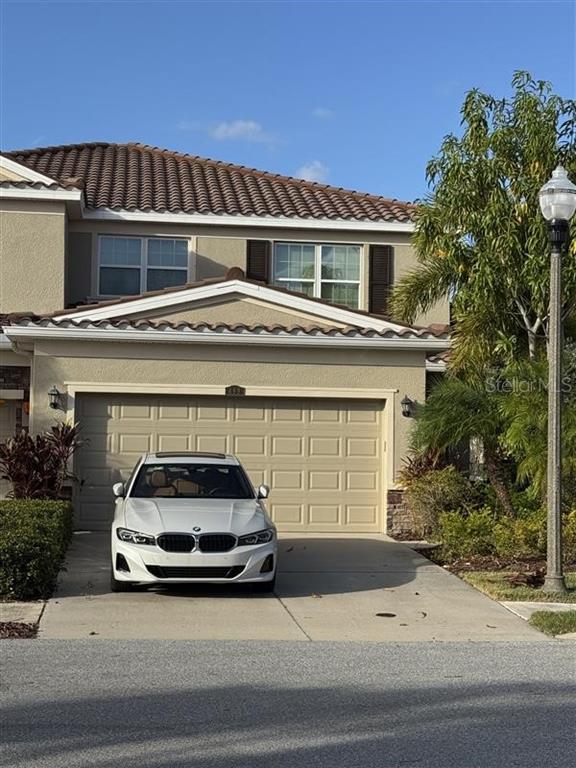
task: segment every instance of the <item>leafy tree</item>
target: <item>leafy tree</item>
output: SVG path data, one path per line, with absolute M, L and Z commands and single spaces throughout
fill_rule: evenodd
M 505 514 L 514 518 L 515 511 L 511 496 L 506 452 L 500 439 L 507 425 L 500 407 L 500 396 L 497 391 L 492 392 L 480 381 L 464 381 L 458 378 L 450 376 L 437 384 L 424 405 L 420 409 L 411 438 L 413 451 L 417 453 L 428 451 L 444 452 L 464 442 L 476 439 L 482 441 L 486 475 Z
M 547 388 L 547 364 L 545 358 L 533 361 L 521 361 L 510 366 L 499 381 L 499 388 L 502 393 L 500 406 L 506 425 L 503 435 L 503 441 L 516 463 L 519 483 L 528 483 L 531 494 L 545 500 L 547 484 L 547 446 L 548 441 Z M 563 482 L 566 500 L 570 503 L 576 502 L 576 345 L 571 344 L 565 352 L 562 388 L 563 392 L 563 423 L 562 430 L 563 452 Z
M 546 226 L 539 209 L 538 192 L 558 163 L 562 163 L 572 177 L 576 179 L 576 102 L 552 94 L 550 83 L 535 80 L 526 72 L 516 72 L 512 82 L 514 91 L 511 98 L 498 99 L 474 89 L 467 94 L 461 110 L 461 136 L 447 135 L 438 154 L 427 166 L 427 178 L 432 193 L 418 206 L 414 243 L 420 266 L 398 283 L 394 291 L 391 306 L 393 315 L 409 323 L 444 297 L 452 300 L 454 328 L 454 355 L 451 363 L 455 370 L 475 369 L 498 361 L 507 363 L 528 354 L 532 359 L 546 342 L 549 298 L 549 254 Z M 569 258 L 564 259 L 564 316 L 570 315 L 576 306 L 576 238 Z

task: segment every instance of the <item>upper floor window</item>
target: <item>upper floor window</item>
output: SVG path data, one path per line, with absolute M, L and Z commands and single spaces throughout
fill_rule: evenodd
M 292 291 L 301 292 L 313 297 L 318 297 L 337 304 L 342 304 L 354 309 L 358 308 L 360 299 L 361 245 L 343 245 L 292 243 L 276 243 L 274 247 L 273 270 L 273 280 L 274 284 Z
M 99 241 L 99 295 L 106 296 L 133 295 L 187 283 L 189 271 L 188 241 L 184 239 L 152 238 L 113 236 L 100 236 Z

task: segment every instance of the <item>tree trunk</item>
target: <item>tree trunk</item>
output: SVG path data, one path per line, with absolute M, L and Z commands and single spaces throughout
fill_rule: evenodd
M 506 473 L 501 460 L 496 450 L 484 446 L 484 464 L 487 477 L 495 492 L 499 502 L 506 516 L 512 518 L 516 517 L 516 512 L 512 500 L 506 477 Z

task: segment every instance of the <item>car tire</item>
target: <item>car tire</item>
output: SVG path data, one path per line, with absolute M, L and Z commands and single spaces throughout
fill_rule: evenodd
M 256 582 L 252 585 L 255 592 L 260 593 L 270 593 L 274 592 L 276 583 L 276 574 L 273 579 L 269 581 L 261 582 Z
M 110 579 L 110 590 L 115 593 L 122 592 L 127 592 L 131 591 L 133 584 L 132 582 L 120 581 L 115 578 L 112 571 Z

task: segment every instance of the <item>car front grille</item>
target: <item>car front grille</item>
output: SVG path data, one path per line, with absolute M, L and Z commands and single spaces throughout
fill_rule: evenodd
M 225 534 L 204 534 L 199 537 L 198 544 L 199 550 L 203 552 L 226 552 L 232 549 L 237 543 L 236 537 Z
M 147 570 L 154 576 L 161 579 L 231 579 L 240 574 L 244 570 L 245 566 L 241 565 L 228 567 L 183 567 L 146 565 Z
M 157 537 L 157 543 L 160 548 L 167 552 L 192 552 L 195 548 L 195 540 L 194 536 L 185 534 L 163 534 Z

